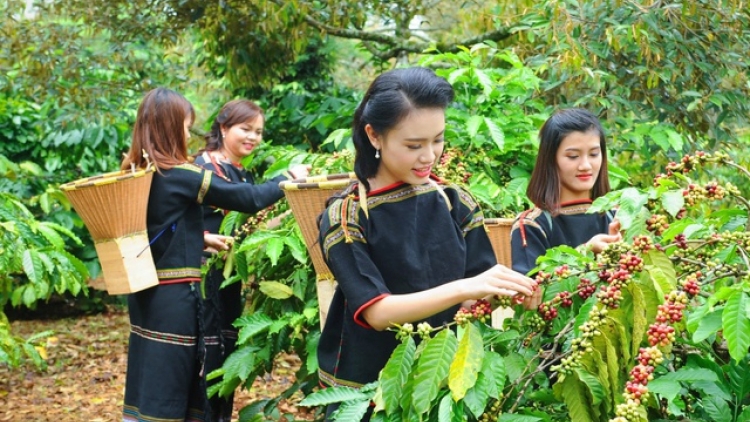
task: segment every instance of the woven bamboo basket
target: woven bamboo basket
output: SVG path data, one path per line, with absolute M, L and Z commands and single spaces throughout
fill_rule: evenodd
M 484 223 L 496 257 L 499 264 L 505 265 L 510 268 L 512 264 L 511 249 L 511 230 L 514 220 L 509 218 L 487 218 Z M 509 308 L 496 308 L 492 314 L 492 326 L 495 328 L 502 328 L 503 320 L 513 316 L 513 309 Z
M 512 225 L 515 219 L 505 218 L 487 218 L 484 222 L 486 230 L 492 244 L 494 252 L 498 262 L 499 263 L 508 267 L 511 267 L 512 262 L 511 253 L 511 240 L 510 236 Z
M 355 180 L 356 176 L 352 173 L 309 177 L 281 182 L 279 186 L 283 190 L 302 233 L 308 251 L 316 273 L 316 283 L 319 306 L 321 329 L 324 325 L 336 285 L 335 280 L 323 257 L 319 242 L 319 235 L 318 216 L 324 211 L 326 201 L 334 194 L 342 190 Z
M 146 170 L 112 172 L 67 183 L 59 186 L 84 222 L 94 241 L 108 293 L 115 295 L 132 293 L 158 285 L 158 279 L 151 253 L 146 228 L 146 213 L 150 189 L 154 168 Z

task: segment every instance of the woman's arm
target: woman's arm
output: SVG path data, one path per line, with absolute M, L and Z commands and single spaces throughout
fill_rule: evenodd
M 383 330 L 395 324 L 400 324 L 422 320 L 427 318 L 464 301 L 498 295 L 512 296 L 516 294 L 531 296 L 535 285 L 535 281 L 502 265 L 496 265 L 488 270 L 474 277 L 456 280 L 428 290 L 408 294 L 396 295 L 388 295 L 368 306 L 362 312 L 363 319 L 375 330 Z

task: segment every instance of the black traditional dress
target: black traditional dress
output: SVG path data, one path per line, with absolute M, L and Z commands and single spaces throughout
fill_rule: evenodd
M 205 410 L 207 404 L 203 364 L 205 355 L 204 322 L 202 300 L 200 296 L 201 264 L 203 245 L 203 204 L 250 213 L 255 213 L 279 198 L 279 192 L 265 190 L 248 183 L 232 183 L 191 163 L 158 172 L 153 177 L 147 211 L 147 228 L 160 285 L 128 296 L 128 303 L 131 327 L 123 420 L 145 422 L 207 421 Z
M 591 214 L 586 213 L 592 203 L 590 199 L 562 203 L 559 215 L 553 217 L 549 212 L 536 208 L 521 213 L 514 223 L 511 231 L 512 269 L 523 274 L 528 274 L 530 270 L 536 267 L 536 261 L 538 257 L 545 254 L 548 249 L 562 245 L 576 247 L 585 243 L 597 234 L 607 234 L 609 230 L 608 226 L 613 221 L 611 212 Z
M 222 366 L 227 356 L 235 350 L 239 331 L 231 324 L 242 315 L 242 282 L 237 282 L 220 289 L 224 279 L 223 270 L 211 267 L 205 276 L 204 295 L 205 329 L 206 355 L 204 372 L 208 374 Z M 252 176 L 242 166 L 214 159 L 205 152 L 196 158 L 195 164 L 212 171 L 231 182 L 255 184 Z M 212 422 L 230 422 L 234 396 L 221 397 L 215 395 L 209 399 L 211 418 Z M 263 208 L 268 207 L 283 197 L 283 193 L 278 184 L 287 177 L 279 176 L 256 186 L 270 202 L 263 204 Z M 204 206 L 204 231 L 218 233 L 226 211 L 212 206 Z M 220 380 L 215 379 L 208 381 L 208 387 Z
M 392 331 L 378 331 L 371 328 L 361 315 L 367 307 L 391 294 L 405 294 L 427 290 L 458 279 L 477 275 L 497 264 L 491 244 L 483 225 L 483 216 L 474 199 L 465 191 L 455 186 L 440 186 L 434 182 L 422 185 L 396 184 L 368 193 L 365 211 L 355 185 L 348 188 L 343 198 L 333 201 L 321 217 L 320 244 L 327 263 L 338 283 L 318 347 L 320 382 L 325 386 L 343 385 L 357 387 L 376 380 L 380 371 L 399 342 Z M 452 321 L 459 306 L 457 305 L 426 319 L 435 328 Z

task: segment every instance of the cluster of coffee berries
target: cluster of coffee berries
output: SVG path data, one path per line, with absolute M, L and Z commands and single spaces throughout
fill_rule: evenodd
M 694 183 L 688 184 L 687 189 L 683 189 L 682 193 L 686 203 L 690 205 L 694 205 L 702 199 L 717 200 L 721 200 L 728 194 L 736 196 L 740 194 L 738 188 L 730 183 L 727 183 L 723 186 L 715 182 L 709 182 L 704 186 L 700 186 Z
M 627 253 L 625 254 L 621 254 L 619 264 L 621 270 L 625 270 L 631 272 L 638 272 L 642 271 L 644 266 L 642 258 L 632 253 Z
M 673 324 L 682 321 L 683 317 L 683 312 L 688 302 L 688 297 L 686 292 L 678 290 L 675 290 L 666 295 L 666 302 L 658 306 L 657 310 L 656 321 L 659 323 L 671 323 Z
M 423 339 L 428 339 L 430 335 L 434 330 L 428 322 L 422 322 L 417 325 L 416 332 L 412 323 L 404 323 L 403 325 L 397 326 L 398 330 L 396 334 L 397 340 L 401 341 L 415 334 L 419 336 Z
M 412 324 L 410 323 L 404 323 L 403 325 L 399 326 L 398 325 L 398 330 L 396 334 L 396 339 L 400 341 L 402 341 L 407 338 L 411 336 L 414 332 L 414 328 Z
M 563 279 L 567 278 L 570 274 L 570 272 L 569 265 L 565 264 L 560 266 L 555 269 L 555 274 L 558 278 Z
M 677 235 L 674 238 L 675 245 L 679 248 L 685 250 L 687 250 L 689 246 L 688 243 L 686 235 L 682 233 Z
M 623 394 L 625 402 L 618 405 L 616 409 L 616 417 L 610 421 L 631 421 L 640 420 L 637 411 L 642 402 L 648 395 L 648 382 L 653 379 L 653 374 L 656 366 L 662 363 L 664 359 L 663 355 L 657 346 L 666 347 L 673 343 L 675 339 L 675 329 L 672 325 L 681 322 L 683 318 L 683 312 L 691 296 L 684 288 L 683 282 L 683 289 L 674 290 L 665 296 L 665 302 L 657 308 L 656 321 L 648 328 L 647 335 L 650 347 L 640 349 L 636 364 L 630 372 L 630 377 Z M 688 276 L 689 283 L 696 282 L 700 274 Z
M 552 371 L 565 374 L 569 373 L 580 364 L 581 359 L 585 353 L 589 353 L 593 350 L 592 341 L 594 337 L 601 334 L 599 328 L 603 323 L 608 312 L 606 308 L 601 309 L 594 307 L 588 314 L 589 319 L 579 327 L 582 336 L 573 339 L 571 342 L 570 354 L 566 357 L 562 358 L 559 365 L 555 365 L 550 368 Z
M 497 306 L 500 307 L 509 308 L 524 303 L 526 296 L 520 294 L 516 294 L 512 296 L 500 295 L 495 296 Z
M 488 322 L 491 318 L 492 310 L 491 304 L 487 300 L 481 299 L 471 305 L 470 310 L 463 307 L 459 309 L 454 317 L 454 320 L 458 325 L 463 326 L 472 321 L 478 321 L 484 323 Z
M 543 302 L 545 303 L 541 303 L 537 309 L 538 314 L 542 317 L 542 319 L 546 321 L 550 321 L 554 319 L 558 316 L 558 312 L 556 308 L 552 304 L 548 302 Z
M 417 334 L 423 339 L 428 339 L 433 329 L 429 323 L 425 322 L 422 322 L 417 325 Z
M 643 253 L 647 252 L 655 247 L 654 243 L 651 237 L 646 235 L 638 235 L 633 237 L 633 250 L 638 251 Z
M 480 422 L 497 422 L 502 413 L 500 408 L 501 404 L 499 400 L 492 399 L 489 405 L 482 414 L 478 420 Z
M 683 290 L 688 296 L 692 298 L 700 293 L 700 285 L 699 281 L 702 276 L 702 271 L 697 271 L 694 273 L 689 275 L 680 283 Z
M 529 327 L 531 331 L 536 333 L 544 331 L 547 325 L 546 321 L 537 313 L 530 313 L 525 316 L 524 321 L 525 325 Z
M 577 293 L 581 299 L 586 300 L 592 295 L 596 292 L 596 286 L 587 278 L 581 278 L 579 284 L 577 288 Z
M 666 166 L 667 176 L 671 176 L 675 173 L 682 173 L 684 174 L 689 172 L 700 165 L 704 165 L 708 162 L 715 162 L 727 160 L 729 158 L 727 154 L 719 153 L 712 155 L 703 151 L 699 151 L 692 155 L 684 155 L 679 162 L 671 162 Z
M 655 234 L 655 235 L 660 236 L 669 226 L 668 220 L 666 216 L 659 214 L 654 214 L 646 221 L 647 229 Z
M 461 152 L 455 149 L 449 148 L 444 151 L 439 161 L 439 165 L 435 168 L 436 175 L 442 179 L 455 183 L 467 183 L 472 175 L 472 173 L 467 171 L 464 159 Z
M 638 414 L 638 408 L 649 395 L 648 384 L 652 379 L 656 366 L 660 365 L 664 360 L 662 352 L 655 345 L 647 348 L 640 348 L 637 360 L 637 364 L 630 372 L 623 396 L 625 401 L 616 407 L 616 417 L 610 422 L 631 421 L 641 420 Z
M 618 268 L 613 271 L 605 270 L 600 271 L 598 275 L 600 280 L 606 282 L 608 285 L 603 285 L 597 295 L 599 302 L 610 308 L 614 309 L 618 308 L 622 297 L 622 288 L 628 284 L 632 277 L 632 273 L 628 269 Z M 629 262 L 629 258 L 626 258 L 626 262 Z M 643 266 L 640 263 L 638 265 Z
M 570 292 L 566 291 L 562 291 L 556 295 L 555 300 L 559 302 L 561 307 L 565 308 L 569 308 L 573 305 L 572 296 Z

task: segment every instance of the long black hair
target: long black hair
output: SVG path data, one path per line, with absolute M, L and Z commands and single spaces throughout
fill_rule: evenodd
M 602 158 L 602 163 L 591 193 L 591 199 L 595 199 L 611 191 L 608 174 L 606 142 L 605 133 L 598 118 L 588 110 L 577 108 L 558 110 L 544 123 L 539 134 L 540 145 L 535 165 L 527 189 L 527 197 L 538 207 L 555 215 L 559 214 L 560 204 L 560 180 L 556 155 L 560 145 L 567 136 L 573 132 L 585 132 L 594 131 L 599 135 Z
M 453 88 L 444 78 L 437 76 L 431 69 L 420 67 L 412 67 L 392 70 L 379 75 L 371 84 L 355 112 L 352 127 L 353 142 L 356 150 L 354 169 L 358 179 L 369 190 L 368 179 L 376 175 L 380 162 L 375 156 L 376 151 L 369 140 L 365 130 L 365 125 L 370 124 L 376 133 L 384 134 L 394 127 L 413 110 L 427 108 L 440 108 L 445 109 L 454 98 Z

